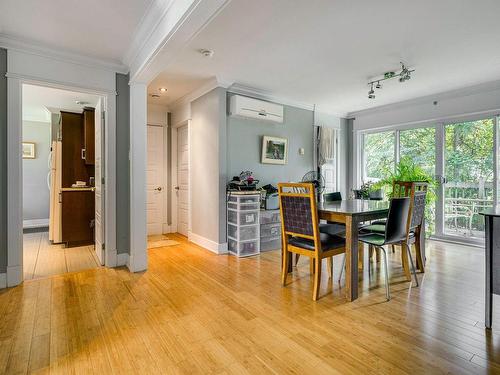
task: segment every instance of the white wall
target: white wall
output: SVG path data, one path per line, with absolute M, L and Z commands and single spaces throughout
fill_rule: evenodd
M 51 139 L 51 124 L 43 122 L 23 121 L 23 142 L 35 142 L 35 159 L 23 159 L 23 221 L 44 220 L 49 220 L 49 189 L 47 183 L 47 176 L 49 172 L 48 161 Z
M 147 123 L 151 125 L 158 125 L 165 126 L 167 125 L 167 121 L 168 109 L 166 106 L 156 104 L 148 103 L 147 108 Z
M 226 90 L 222 88 L 217 88 L 195 100 L 191 104 L 190 155 L 191 195 L 191 231 L 190 236 L 192 240 L 213 251 L 220 252 L 226 252 L 225 224 L 226 220 L 225 211 L 226 151 Z

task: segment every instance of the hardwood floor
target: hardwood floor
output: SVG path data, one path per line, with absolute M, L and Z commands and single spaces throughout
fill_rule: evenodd
M 69 272 L 75 272 L 99 267 L 94 251 L 93 246 L 85 246 L 65 248 L 63 244 L 51 244 L 48 239 L 48 232 L 37 232 L 33 233 L 25 233 L 23 236 L 23 263 L 24 279 L 28 280 L 63 274 Z
M 149 250 L 149 271 L 132 275 L 125 268 L 113 269 L 101 268 L 25 282 L 22 286 L 0 291 L 0 373 L 50 372 L 55 373 L 141 373 L 145 374 L 188 373 L 206 374 L 265 373 L 329 374 L 336 373 L 426 373 L 500 373 L 500 314 L 496 311 L 492 333 L 483 328 L 483 280 L 484 258 L 482 249 L 434 242 L 429 243 L 426 276 L 420 275 L 421 287 L 410 289 L 403 276 L 398 251 L 390 256 L 392 301 L 385 302 L 383 278 L 377 263 L 372 263 L 371 281 L 366 266 L 360 286 L 360 298 L 352 303 L 345 302 L 343 285 L 336 282 L 342 257 L 335 257 L 334 281 L 329 280 L 325 269 L 321 290 L 321 298 L 317 303 L 311 300 L 311 281 L 308 262 L 299 263 L 286 289 L 280 286 L 280 255 L 277 251 L 265 253 L 259 257 L 240 259 L 230 256 L 217 256 L 185 241 L 181 236 L 174 236 L 179 245 Z

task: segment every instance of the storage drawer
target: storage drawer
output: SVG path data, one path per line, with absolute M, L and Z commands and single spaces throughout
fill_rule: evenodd
M 259 211 L 248 211 L 239 212 L 241 211 L 228 210 L 227 219 L 229 223 L 233 224 L 244 225 L 248 225 L 259 224 Z
M 278 210 L 261 210 L 260 213 L 260 224 L 279 223 L 281 222 L 280 211 Z
M 258 203 L 247 203 L 241 204 L 228 202 L 228 208 L 231 209 L 235 210 L 244 211 L 259 210 L 260 208 L 260 204 Z
M 230 194 L 229 197 L 228 202 L 238 203 L 258 203 L 260 206 L 260 194 L 252 195 L 242 195 Z
M 254 240 L 259 239 L 259 227 L 258 225 L 238 227 L 237 225 L 228 224 L 228 236 L 234 239 L 241 241 L 250 240 Z
M 260 242 L 260 251 L 268 251 L 281 249 L 282 245 L 281 238 L 281 236 L 272 236 L 270 237 L 261 237 Z
M 240 257 L 250 256 L 259 254 L 260 250 L 259 249 L 260 247 L 259 240 L 243 242 L 237 241 L 232 239 L 228 239 L 228 248 L 229 252 L 234 254 Z
M 263 237 L 276 236 L 280 236 L 281 234 L 281 224 L 279 223 L 275 223 L 271 224 L 261 224 L 260 229 L 260 236 Z

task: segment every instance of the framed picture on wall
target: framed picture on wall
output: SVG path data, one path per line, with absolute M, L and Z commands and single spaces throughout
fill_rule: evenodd
M 22 142 L 22 158 L 25 159 L 35 159 L 35 143 L 33 142 Z
M 287 164 L 288 144 L 287 138 L 282 138 L 267 136 L 263 136 L 262 153 L 262 157 L 261 162 L 267 164 L 278 164 L 283 165 Z

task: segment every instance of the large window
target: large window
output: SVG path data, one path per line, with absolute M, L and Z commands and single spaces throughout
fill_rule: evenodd
M 391 131 L 392 132 L 371 133 L 365 134 L 363 138 L 363 181 L 371 181 L 380 179 L 386 176 L 388 172 L 394 170 L 395 162 L 395 132 Z

